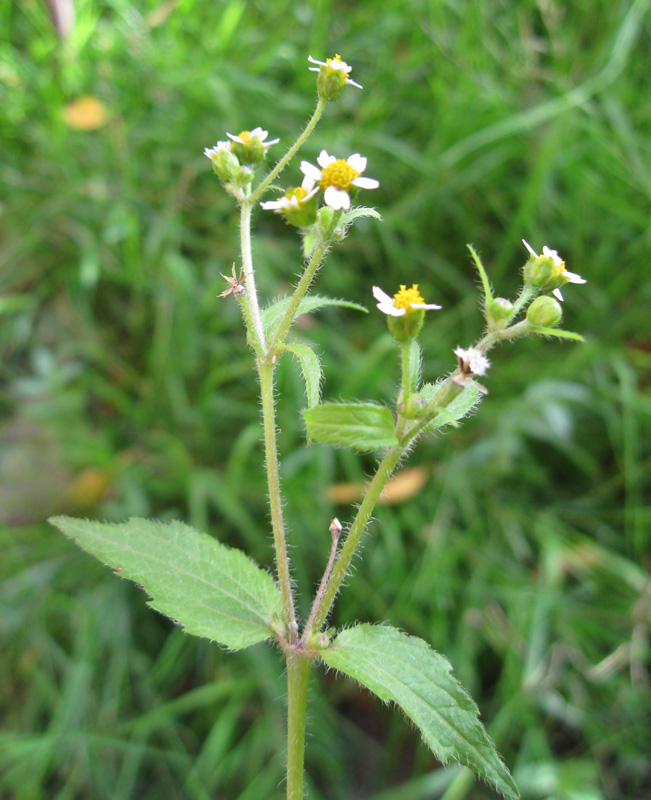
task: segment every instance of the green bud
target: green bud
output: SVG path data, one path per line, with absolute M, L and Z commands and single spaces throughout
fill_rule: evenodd
M 240 164 L 237 158 L 228 146 L 222 146 L 212 151 L 211 160 L 214 171 L 223 183 L 228 183 L 232 181 L 239 170 Z
M 231 150 L 238 159 L 240 163 L 255 166 L 261 163 L 265 157 L 265 151 L 262 142 L 255 136 L 251 136 L 249 131 L 245 131 L 239 134 L 239 138 L 243 140 L 244 143 L 236 141 L 232 141 L 231 146 Z
M 397 341 L 402 342 L 416 338 L 423 326 L 425 315 L 424 309 L 412 309 L 402 316 L 387 316 L 387 322 L 388 328 L 391 334 Z
M 533 325 L 544 327 L 554 327 L 559 324 L 562 318 L 562 308 L 559 302 L 550 296 L 543 296 L 535 299 L 528 308 L 526 316 L 528 321 Z
M 324 241 L 328 241 L 333 237 L 338 223 L 341 216 L 341 212 L 337 211 L 329 206 L 325 205 L 318 210 L 317 217 L 317 223 L 321 237 Z
M 487 306 L 487 317 L 494 327 L 499 329 L 504 327 L 512 314 L 513 306 L 512 302 L 502 297 L 497 297 L 490 301 Z

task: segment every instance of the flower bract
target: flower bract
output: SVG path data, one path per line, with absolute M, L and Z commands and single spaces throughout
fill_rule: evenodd
M 351 155 L 347 160 L 334 158 L 323 149 L 317 159 L 319 168 L 306 161 L 301 161 L 301 170 L 304 174 L 303 187 L 310 192 L 316 185 L 323 190 L 325 204 L 336 210 L 348 210 L 351 205 L 351 195 L 357 188 L 368 189 L 376 189 L 380 183 L 374 179 L 362 177 L 367 164 L 367 159 L 359 154 Z

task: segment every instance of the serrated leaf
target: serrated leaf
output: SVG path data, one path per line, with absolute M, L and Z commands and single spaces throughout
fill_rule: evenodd
M 289 352 L 296 356 L 299 361 L 303 374 L 305 382 L 308 408 L 311 408 L 319 404 L 320 398 L 320 388 L 322 377 L 322 372 L 319 360 L 316 354 L 308 345 L 300 344 L 280 344 L 281 349 Z
M 324 403 L 303 412 L 308 437 L 322 443 L 351 447 L 361 451 L 366 451 L 387 449 L 399 445 L 394 430 L 394 420 L 391 411 L 386 407 L 372 403 Z
M 451 401 L 448 405 L 441 409 L 435 418 L 426 427 L 425 431 L 433 431 L 447 424 L 451 424 L 455 427 L 459 427 L 458 421 L 468 415 L 475 407 L 479 403 L 482 393 L 472 381 L 468 381 L 467 385 L 460 394 Z M 432 398 L 438 388 L 437 384 L 427 384 L 419 393 L 427 403 Z
M 532 326 L 528 330 L 528 332 L 541 335 L 551 336 L 576 341 L 583 342 L 585 341 L 584 337 L 574 332 L 539 326 Z
M 48 520 L 83 548 L 127 578 L 140 584 L 151 597 L 149 605 L 178 623 L 189 633 L 216 641 L 234 650 L 265 640 L 272 635 L 272 619 L 282 612 L 281 595 L 270 575 L 239 550 L 230 548 L 180 522 L 165 523 L 133 518 L 122 524 L 103 523 L 60 516 Z
M 368 313 L 368 310 L 363 306 L 353 302 L 339 299 L 326 297 L 318 295 L 310 295 L 302 299 L 297 310 L 296 316 L 314 311 L 322 307 L 331 306 L 350 308 Z M 290 302 L 290 298 L 283 298 L 278 300 L 262 311 L 261 316 L 265 333 L 269 339 L 273 337 L 277 329 Z
M 510 800 L 518 800 L 518 792 L 511 776 L 478 718 L 478 707 L 453 675 L 451 665 L 446 658 L 432 650 L 425 641 L 405 634 L 389 626 L 376 626 L 363 624 L 342 632 L 329 647 L 320 653 L 324 663 L 355 679 L 385 701 L 396 703 L 418 728 L 433 753 L 444 763 L 455 761 L 464 764 L 489 783 Z

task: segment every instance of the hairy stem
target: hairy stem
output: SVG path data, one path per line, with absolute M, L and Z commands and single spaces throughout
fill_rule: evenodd
M 251 195 L 250 201 L 253 203 L 257 202 L 276 177 L 278 176 L 304 143 L 313 131 L 323 112 L 326 102 L 324 99 L 319 98 L 316 108 L 306 127 L 295 142 L 270 172 L 265 177 Z
M 246 302 L 248 313 L 252 326 L 250 333 L 254 344 L 254 348 L 260 356 L 266 353 L 265 337 L 258 300 L 252 259 L 251 236 L 251 221 L 252 203 L 248 198 L 241 201 L 240 218 L 240 238 L 242 261 L 242 266 L 245 278 L 246 296 Z
M 405 447 L 399 446 L 388 450 L 379 465 L 374 477 L 367 488 L 366 493 L 348 533 L 346 540 L 333 567 L 323 593 L 314 604 L 305 629 L 304 637 L 320 630 L 326 620 L 338 591 L 347 574 L 364 532 L 382 491 L 387 483 L 405 451 Z
M 303 274 L 292 296 L 271 343 L 269 349 L 269 353 L 273 355 L 273 351 L 277 345 L 282 343 L 295 317 L 301 301 L 304 297 L 322 261 L 327 249 L 327 244 L 320 239 L 316 244 Z
M 288 703 L 287 774 L 287 800 L 303 800 L 304 760 L 307 701 L 311 663 L 311 658 L 297 651 L 293 651 L 287 655 Z
M 270 510 L 271 514 L 275 554 L 279 585 L 282 597 L 285 621 L 290 641 L 295 640 L 297 629 L 292 592 L 284 522 L 283 518 L 276 436 L 275 409 L 273 391 L 273 365 L 258 361 L 258 371 L 260 380 L 266 463 Z

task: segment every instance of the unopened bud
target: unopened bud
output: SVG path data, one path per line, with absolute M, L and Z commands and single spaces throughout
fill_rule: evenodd
M 544 327 L 554 327 L 559 324 L 562 318 L 562 309 L 560 303 L 550 296 L 543 296 L 535 299 L 528 308 L 526 316 L 528 321 L 533 325 Z
M 487 307 L 487 315 L 489 320 L 495 328 L 503 328 L 507 323 L 512 313 L 513 305 L 511 301 L 501 297 L 497 297 L 490 301 Z

